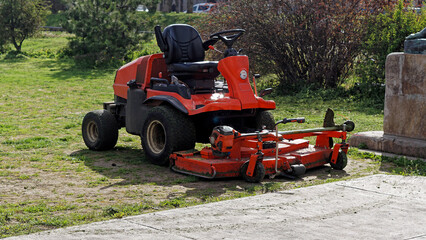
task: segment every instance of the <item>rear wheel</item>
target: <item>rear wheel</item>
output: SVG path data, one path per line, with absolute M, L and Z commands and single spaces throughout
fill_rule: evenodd
M 111 149 L 116 145 L 118 137 L 118 125 L 116 120 L 113 114 L 108 111 L 104 110 L 98 110 L 87 113 L 83 120 L 82 127 L 82 133 L 83 139 L 87 147 L 92 150 L 107 150 Z
M 194 148 L 195 144 L 195 137 L 196 137 L 194 124 L 187 116 L 173 108 L 168 106 L 157 106 L 148 111 L 148 115 L 143 127 L 141 139 L 143 149 L 148 160 L 157 165 L 167 165 L 169 162 L 169 158 L 170 154 L 176 151 L 186 150 Z
M 256 129 L 263 129 L 263 127 L 267 127 L 265 128 L 269 130 L 274 130 L 275 126 L 275 121 L 273 115 L 270 111 L 261 111 L 256 114 L 255 119 L 256 125 Z

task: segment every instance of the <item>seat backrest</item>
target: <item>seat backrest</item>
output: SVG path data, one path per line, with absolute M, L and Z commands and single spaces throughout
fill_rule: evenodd
M 186 24 L 174 24 L 165 28 L 162 35 L 166 48 L 164 52 L 166 64 L 189 62 L 193 62 L 204 61 L 205 56 L 205 52 L 202 44 L 202 40 L 197 30 L 191 26 Z

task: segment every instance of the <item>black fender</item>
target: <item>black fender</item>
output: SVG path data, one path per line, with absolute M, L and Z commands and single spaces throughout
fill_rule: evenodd
M 153 104 L 155 105 L 159 105 L 163 102 L 167 102 L 178 110 L 184 113 L 184 114 L 188 114 L 188 110 L 185 107 L 179 100 L 174 97 L 166 95 L 157 95 L 145 100 L 143 103 L 144 104 L 149 105 Z

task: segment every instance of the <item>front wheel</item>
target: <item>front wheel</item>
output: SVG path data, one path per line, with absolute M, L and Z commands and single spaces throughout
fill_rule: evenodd
M 258 183 L 262 181 L 265 176 L 266 171 L 263 164 L 260 162 L 256 162 L 255 168 L 254 171 L 253 176 L 249 176 L 247 175 L 247 171 L 249 163 L 249 161 L 248 161 L 244 163 L 241 168 L 240 173 L 244 180 L 251 183 Z
M 86 145 L 89 149 L 99 151 L 112 149 L 116 145 L 118 137 L 118 124 L 113 114 L 108 111 L 104 110 L 98 110 L 87 113 L 83 120 L 82 127 L 82 133 L 83 139 Z
M 342 151 L 339 151 L 337 160 L 335 164 L 330 162 L 331 167 L 334 169 L 338 170 L 342 170 L 346 167 L 348 159 L 346 153 Z
M 194 124 L 187 116 L 173 108 L 168 106 L 157 106 L 148 111 L 148 115 L 143 127 L 141 137 L 143 149 L 148 160 L 157 165 L 167 165 L 169 162 L 169 157 L 173 152 L 178 151 L 191 149 L 195 147 L 195 139 L 196 137 Z

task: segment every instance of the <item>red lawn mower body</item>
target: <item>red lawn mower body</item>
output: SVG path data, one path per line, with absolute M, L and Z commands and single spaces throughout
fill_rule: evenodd
M 270 110 L 275 109 L 275 102 L 271 100 L 266 100 L 255 95 L 249 81 L 249 77 L 241 78 L 240 73 L 244 70 L 248 75 L 249 71 L 249 62 L 247 56 L 234 56 L 225 58 L 219 61 L 218 66 L 218 70 L 227 81 L 229 93 L 212 93 L 192 95 L 190 99 L 186 99 L 174 92 L 161 91 L 150 89 L 151 78 L 162 78 L 171 83 L 171 75 L 167 70 L 166 64 L 162 54 L 155 54 L 141 57 L 121 67 L 117 72 L 114 84 L 114 94 L 119 97 L 127 100 L 127 92 L 129 87 L 127 83 L 132 80 L 136 80 L 136 84 L 140 84 L 140 89 L 146 91 L 147 103 L 153 96 L 169 96 L 175 99 L 182 104 L 188 115 L 194 115 L 206 112 L 218 111 L 223 110 L 240 111 L 244 109 L 261 109 Z M 157 101 L 154 98 L 153 102 Z

